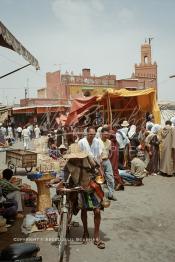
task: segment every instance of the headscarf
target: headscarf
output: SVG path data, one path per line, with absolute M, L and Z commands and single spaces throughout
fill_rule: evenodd
M 102 127 L 98 127 L 96 134 L 96 138 L 100 138 L 101 136 L 101 131 L 103 127 L 101 126 Z
M 151 129 L 151 133 L 157 134 L 161 128 L 162 127 L 158 124 L 154 124 L 154 125 Z
M 129 139 L 131 139 L 136 133 L 136 126 L 135 125 L 131 125 L 130 130 L 129 128 L 128 135 Z
M 154 123 L 149 121 L 146 123 L 146 130 L 151 131 L 151 130 L 154 125 Z
M 173 126 L 175 127 L 175 117 L 174 115 L 171 119 L 172 125 Z

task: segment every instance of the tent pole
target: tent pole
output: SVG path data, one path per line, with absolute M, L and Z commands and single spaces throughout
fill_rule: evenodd
M 109 125 L 109 104 L 108 93 L 107 95 L 107 100 L 106 98 L 107 106 L 107 122 Z
M 112 115 L 111 102 L 109 92 L 108 94 L 108 109 L 109 113 L 108 118 L 109 116 L 108 121 L 108 123 L 111 127 L 112 123 Z
M 109 102 L 110 116 L 110 125 L 112 129 L 112 112 L 111 103 L 111 99 L 109 95 Z

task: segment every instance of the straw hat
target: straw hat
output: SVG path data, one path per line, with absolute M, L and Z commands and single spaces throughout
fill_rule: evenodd
M 88 155 L 88 153 L 81 151 L 81 150 L 78 144 L 76 143 L 72 144 L 71 144 L 68 151 L 69 153 L 64 155 L 63 157 L 66 159 L 70 159 L 77 158 L 82 159 L 87 157 Z
M 123 127 L 128 127 L 129 125 L 128 121 L 126 120 L 124 120 L 121 125 Z

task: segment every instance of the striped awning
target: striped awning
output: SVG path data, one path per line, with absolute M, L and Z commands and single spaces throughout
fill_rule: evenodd
M 0 105 L 0 123 L 3 123 L 8 117 L 8 112 L 9 108 L 5 106 Z
M 39 68 L 39 64 L 36 58 L 27 50 L 25 48 L 10 32 L 4 25 L 0 20 L 0 46 L 2 46 L 10 49 L 16 52 L 20 55 L 22 55 L 25 60 L 27 61 L 38 70 Z
M 4 105 L 0 105 L 0 113 L 3 113 L 11 109 L 12 108 Z

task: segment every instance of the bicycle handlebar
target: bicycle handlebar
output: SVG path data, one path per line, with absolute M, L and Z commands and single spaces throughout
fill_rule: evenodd
M 84 191 L 84 189 L 82 187 L 78 186 L 73 188 L 68 188 L 62 187 L 64 188 L 58 188 L 57 191 L 64 192 L 73 192 L 80 191 Z M 49 185 L 51 186 L 49 187 L 56 188 L 56 184 L 52 184 L 54 185 Z
M 83 191 L 85 190 L 81 187 L 77 187 L 73 188 L 63 188 L 57 189 L 57 191 L 66 192 L 74 192 L 79 191 Z

